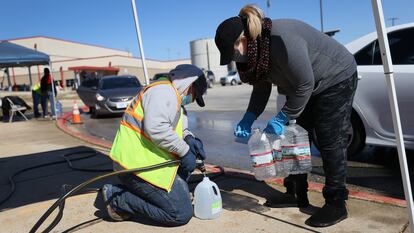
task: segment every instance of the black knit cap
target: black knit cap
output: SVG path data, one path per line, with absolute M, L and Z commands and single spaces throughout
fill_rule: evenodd
M 234 42 L 238 39 L 244 28 L 243 23 L 241 17 L 237 16 L 236 17 L 232 17 L 222 22 L 218 27 L 216 31 L 215 40 L 216 45 L 220 52 L 220 65 L 227 65 L 232 61 L 234 53 Z

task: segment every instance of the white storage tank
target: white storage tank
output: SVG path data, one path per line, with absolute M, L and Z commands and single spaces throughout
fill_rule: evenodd
M 204 39 L 200 39 L 192 41 L 190 43 L 191 63 L 196 66 L 202 69 L 210 70 L 214 73 L 215 77 L 215 82 L 219 82 L 221 77 L 226 76 L 228 73 L 229 68 L 225 65 L 220 67 L 220 53 L 218 49 L 215 44 L 214 38 L 206 38 Z

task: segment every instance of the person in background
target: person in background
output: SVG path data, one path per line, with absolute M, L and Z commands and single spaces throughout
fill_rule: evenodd
M 323 194 L 325 201 L 325 205 L 306 220 L 306 224 L 317 227 L 326 227 L 337 223 L 348 217 L 346 202 L 348 195 L 348 191 L 346 187 L 347 150 L 348 134 L 353 99 L 357 86 L 357 68 L 354 58 L 345 47 L 332 38 L 324 34 L 307 24 L 298 20 L 290 19 L 273 20 L 265 18 L 261 9 L 253 5 L 247 5 L 241 9 L 238 16 L 232 17 L 222 22 L 218 27 L 216 32 L 215 41 L 221 55 L 220 64 L 225 65 L 235 61 L 241 80 L 254 86 L 247 110 L 242 119 L 237 125 L 235 132 L 236 137 L 248 137 L 253 123 L 263 112 L 271 94 L 272 84 L 276 85 L 279 93 L 287 96 L 285 104 L 277 115 L 270 119 L 264 131 L 268 133 L 280 135 L 284 133 L 284 126 L 293 118 L 309 132 L 315 131 L 322 159 L 326 179 Z M 305 207 L 309 206 L 307 194 L 308 189 L 307 174 L 289 175 L 283 182 L 287 189 L 287 195 L 293 197 L 299 207 Z M 271 206 L 284 203 L 267 203 Z
M 43 117 L 48 117 L 48 103 L 46 102 L 50 102 L 51 114 L 52 116 L 56 116 L 55 109 L 54 97 L 56 97 L 57 92 L 56 91 L 56 86 L 52 84 L 52 76 L 51 76 L 49 68 L 44 68 L 44 74 L 41 79 L 41 90 L 43 99 L 42 97 L 41 101 L 43 105 L 44 103 L 45 109 L 43 113 Z M 52 85 L 54 89 L 52 92 Z M 55 96 L 53 96 L 54 92 Z
M 45 103 L 41 101 L 42 99 L 42 93 L 40 85 L 40 83 L 37 83 L 32 86 L 32 97 L 33 103 L 34 117 L 37 118 L 41 116 L 40 111 L 39 113 L 38 105 L 41 104 L 43 115 L 46 110 L 45 105 Z
M 196 101 L 200 107 L 206 106 L 202 97 L 208 87 L 203 72 L 195 66 L 191 65 L 179 65 L 174 69 L 170 71 L 168 77 L 163 77 L 142 89 L 126 110 L 122 119 L 109 156 L 114 162 L 114 170 L 121 170 L 135 168 L 140 168 L 168 161 L 179 161 L 180 165 L 171 165 L 140 173 L 119 175 L 122 184 L 118 185 L 105 184 L 102 189 L 102 195 L 106 205 L 108 214 L 114 221 L 122 221 L 134 216 L 149 218 L 160 224 L 168 226 L 178 226 L 186 224 L 191 218 L 193 214 L 193 210 L 187 182 L 191 174 L 196 167 L 196 158 L 205 159 L 205 154 L 202 141 L 188 130 L 188 125 L 185 106 Z

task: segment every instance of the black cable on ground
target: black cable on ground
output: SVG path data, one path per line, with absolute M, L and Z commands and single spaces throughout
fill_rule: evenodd
M 80 168 L 73 166 L 72 162 L 93 157 L 97 155 L 96 150 L 88 150 L 75 152 L 62 155 L 64 161 L 58 161 L 46 163 L 22 169 L 8 177 L 11 188 L 8 194 L 0 201 L 0 205 L 6 202 L 11 196 L 14 193 L 16 185 L 15 186 L 14 178 L 21 173 L 39 168 L 58 164 L 67 163 L 70 168 L 74 170 L 90 172 L 111 172 L 91 179 L 77 186 L 69 191 L 66 189 L 70 189 L 70 185 L 63 185 L 62 187 L 63 195 L 46 211 L 32 228 L 29 233 L 36 232 L 43 223 L 54 210 L 59 206 L 59 211 L 55 218 L 43 232 L 49 232 L 59 223 L 63 216 L 63 212 L 65 205 L 65 199 L 74 195 L 100 191 L 100 189 L 96 189 L 90 188 L 81 193 L 79 191 L 84 189 L 88 185 L 105 178 L 116 175 L 123 174 L 141 172 L 156 169 L 161 167 L 180 163 L 179 160 L 170 161 L 142 168 L 118 171 L 113 172 L 113 169 L 98 169 Z M 225 173 L 223 167 L 218 167 L 221 171 L 208 177 L 213 179 Z M 86 154 L 90 153 L 91 154 L 80 158 L 70 159 L 70 156 L 81 154 Z M 200 182 L 199 178 L 188 182 L 190 184 Z
M 35 233 L 37 230 L 52 212 L 59 206 L 63 206 L 65 199 L 73 195 L 78 191 L 82 189 L 88 185 L 97 181 L 111 176 L 130 173 L 141 172 L 151 170 L 165 166 L 176 164 L 180 162 L 179 160 L 175 160 L 141 168 L 125 170 L 117 171 L 99 176 L 91 179 L 77 186 L 61 197 L 44 213 L 38 221 L 32 228 L 29 233 Z M 60 220 L 62 216 L 61 216 L 60 212 L 63 212 L 63 208 L 61 208 L 56 219 L 42 232 L 50 232 L 57 224 Z
M 14 192 L 16 187 L 15 185 L 14 178 L 18 175 L 24 172 L 36 169 L 43 167 L 59 164 L 65 163 L 69 160 L 66 158 L 69 156 L 80 154 L 84 154 L 91 153 L 91 155 L 85 156 L 83 157 L 70 160 L 71 161 L 75 161 L 89 158 L 93 157 L 97 155 L 97 152 L 93 150 L 89 150 L 87 151 L 82 151 L 74 152 L 63 155 L 63 156 L 66 161 L 58 161 L 46 163 L 29 167 L 20 170 L 8 177 L 9 182 L 11 187 L 9 193 L 1 200 L 0 201 L 0 206 L 8 200 Z M 82 168 L 77 168 L 73 167 L 71 163 L 70 163 L 69 167 L 76 170 L 82 170 L 80 169 Z M 113 171 L 111 170 L 103 170 L 106 171 Z

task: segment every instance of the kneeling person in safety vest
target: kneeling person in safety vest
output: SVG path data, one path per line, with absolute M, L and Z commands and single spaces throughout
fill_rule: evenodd
M 180 160 L 180 165 L 174 164 L 143 172 L 126 174 L 118 176 L 123 184 L 117 185 L 103 185 L 102 192 L 109 216 L 116 221 L 123 221 L 133 216 L 149 218 L 163 225 L 172 226 L 184 225 L 191 219 L 193 212 L 187 181 L 196 166 L 196 157 L 205 160 L 205 154 L 201 140 L 195 137 L 187 128 L 187 118 L 184 106 L 195 101 L 203 108 L 205 104 L 202 95 L 206 92 L 207 84 L 203 72 L 194 65 L 179 65 L 174 69 L 170 71 L 168 77 L 162 78 L 141 90 L 128 107 L 125 112 L 111 150 L 110 155 L 114 163 L 114 170 L 138 168 L 154 165 L 173 160 Z

